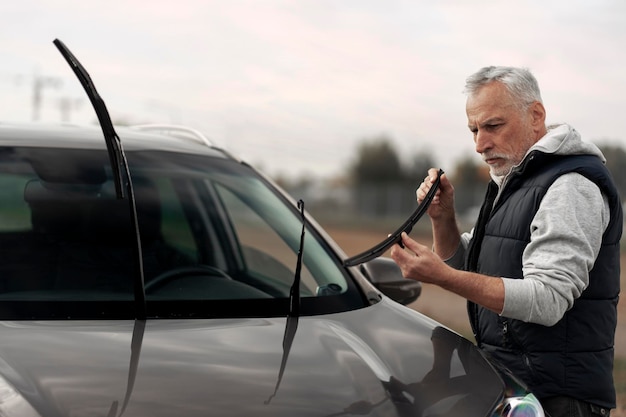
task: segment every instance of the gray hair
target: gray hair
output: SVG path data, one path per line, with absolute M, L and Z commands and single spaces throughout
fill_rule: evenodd
M 525 107 L 536 101 L 542 102 L 541 94 L 537 80 L 527 68 L 523 68 L 500 66 L 488 66 L 481 69 L 467 78 L 465 86 L 464 93 L 469 96 L 473 95 L 482 87 L 494 81 L 502 82 L 507 89 L 516 103 L 521 107 Z

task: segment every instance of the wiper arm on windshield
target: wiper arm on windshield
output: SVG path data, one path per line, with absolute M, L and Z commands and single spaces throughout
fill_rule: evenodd
M 305 236 L 306 220 L 304 210 L 304 202 L 300 199 L 298 202 L 298 208 L 301 214 L 302 228 L 300 239 L 300 244 L 298 254 L 295 274 L 290 293 L 290 297 L 289 316 L 299 316 L 300 302 L 300 289 L 301 275 L 303 251 L 304 240 Z
M 135 198 L 128 164 L 122 148 L 121 141 L 116 132 L 105 104 L 95 87 L 87 71 L 62 41 L 56 38 L 53 42 L 72 69 L 86 92 L 94 108 L 105 139 L 113 175 L 117 199 L 125 199 L 125 190 L 128 194 L 130 215 L 133 228 L 136 238 L 135 253 L 137 257 L 137 270 L 135 276 L 134 289 L 136 318 L 145 319 L 146 313 L 143 262 L 140 235 L 139 231 Z
M 121 142 L 115 131 L 107 109 L 104 102 L 98 93 L 87 71 L 62 41 L 56 38 L 53 42 L 59 50 L 78 78 L 89 98 L 95 111 L 105 138 L 111 164 L 117 197 L 121 199 L 124 197 L 123 176 L 123 172 L 122 168 L 125 164 L 125 160 L 121 146 Z
M 408 219 L 393 233 L 385 240 L 371 248 L 359 254 L 344 260 L 344 266 L 355 266 L 363 263 L 378 257 L 384 253 L 396 243 L 401 243 L 401 235 L 403 232 L 410 233 L 413 227 L 426 212 L 435 195 L 440 183 L 440 179 L 444 172 L 440 169 L 438 173 L 437 178 L 422 202 L 418 206 Z
M 294 279 L 290 292 L 289 303 L 289 313 L 286 320 L 286 325 L 282 343 L 283 351 L 277 382 L 273 394 L 264 402 L 267 406 L 276 395 L 280 386 L 287 362 L 292 344 L 297 330 L 300 311 L 300 289 L 303 249 L 305 235 L 306 221 L 304 210 L 304 201 L 298 200 L 298 208 L 300 211 L 302 222 L 302 228 L 296 268 Z

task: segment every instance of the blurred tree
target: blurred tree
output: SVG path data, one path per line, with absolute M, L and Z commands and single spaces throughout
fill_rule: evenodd
M 417 152 L 413 157 L 411 161 L 405 170 L 405 174 L 406 180 L 414 184 L 415 189 L 426 175 L 428 170 L 429 169 L 437 166 L 434 161 L 434 159 L 429 152 Z
M 350 168 L 350 176 L 355 184 L 374 184 L 387 183 L 401 181 L 403 178 L 403 174 L 399 156 L 390 139 L 386 136 L 380 136 L 375 138 L 363 141 L 358 145 L 356 157 Z
M 363 141 L 359 144 L 354 162 L 350 166 L 350 176 L 353 186 L 353 200 L 355 209 L 362 214 L 379 217 L 385 216 L 390 217 L 396 216 L 402 217 L 413 211 L 416 204 L 414 192 L 429 168 L 436 166 L 432 156 L 426 152 L 416 153 L 409 162 L 403 163 L 390 138 L 386 136 L 380 136 L 375 138 Z

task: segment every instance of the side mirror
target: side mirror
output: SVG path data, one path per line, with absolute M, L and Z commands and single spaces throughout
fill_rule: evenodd
M 392 259 L 384 257 L 378 257 L 360 265 L 360 270 L 373 285 L 387 296 L 396 301 L 404 305 L 409 304 L 417 299 L 421 293 L 422 286 L 420 282 L 404 278 L 399 267 Z

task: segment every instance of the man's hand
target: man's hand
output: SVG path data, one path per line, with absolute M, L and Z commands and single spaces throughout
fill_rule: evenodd
M 434 253 L 427 247 L 420 244 L 403 233 L 402 242 L 406 249 L 397 244 L 393 246 L 390 253 L 391 257 L 400 268 L 404 277 L 426 283 L 434 284 L 483 306 L 499 314 L 501 313 L 504 305 L 504 285 L 502 279 L 465 271 L 457 270 L 447 265 Z
M 454 189 L 446 174 L 443 174 L 440 179 L 439 187 L 429 207 L 427 212 L 431 220 L 433 231 L 433 248 L 435 252 L 442 259 L 447 259 L 455 253 L 458 247 L 460 240 L 460 234 L 457 223 L 454 207 Z M 418 204 L 423 200 L 437 178 L 438 169 L 432 168 L 428 170 L 428 174 L 416 191 L 416 195 Z
M 445 280 L 449 278 L 454 269 L 445 264 L 430 248 L 420 244 L 409 237 L 406 233 L 402 233 L 402 243 L 407 250 L 405 250 L 398 245 L 393 246 L 390 253 L 391 257 L 400 268 L 404 277 L 426 283 L 430 283 L 438 285 L 443 285 Z
M 432 202 L 431 203 L 427 212 L 431 219 L 436 220 L 443 218 L 454 218 L 455 214 L 454 209 L 454 188 L 448 179 L 445 173 L 441 177 L 439 187 Z M 425 178 L 416 191 L 416 196 L 418 204 L 422 202 L 436 180 L 438 175 L 438 168 L 431 168 Z

